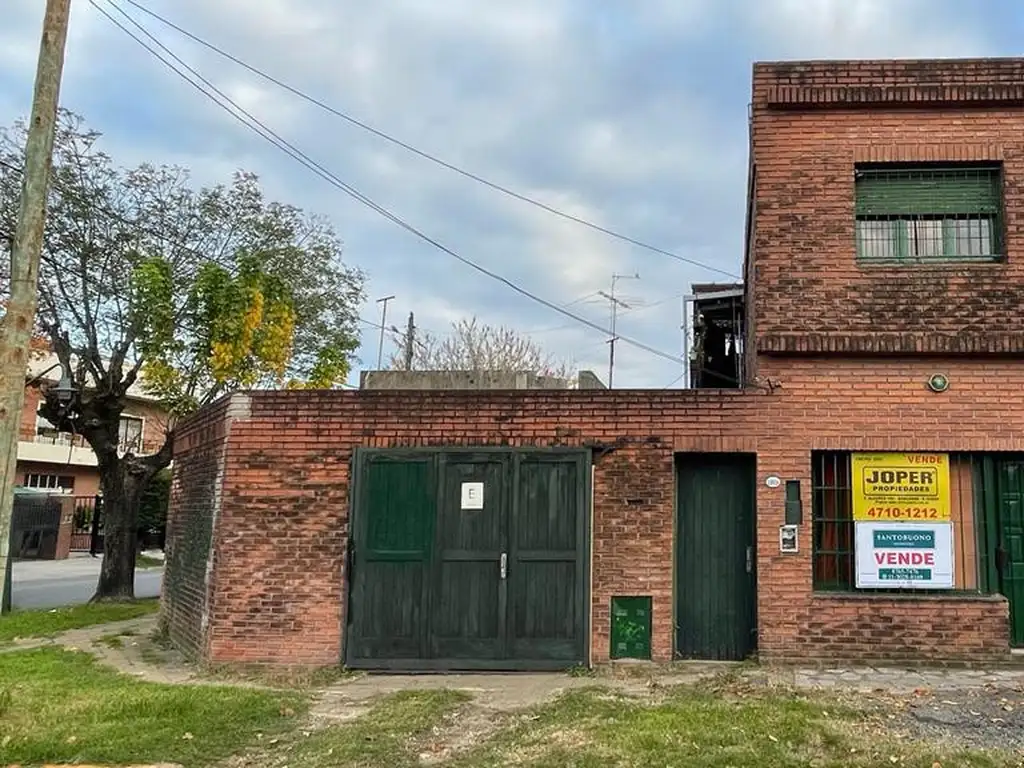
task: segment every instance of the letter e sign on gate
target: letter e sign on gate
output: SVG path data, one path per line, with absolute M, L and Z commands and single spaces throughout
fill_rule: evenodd
M 461 510 L 482 510 L 484 506 L 484 482 L 463 482 L 461 485 Z

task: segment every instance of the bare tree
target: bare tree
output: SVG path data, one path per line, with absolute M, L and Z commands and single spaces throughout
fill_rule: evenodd
M 530 372 L 540 375 L 568 379 L 575 375 L 575 365 L 569 360 L 563 359 L 545 350 L 532 339 L 521 332 L 506 326 L 493 326 L 481 323 L 475 317 L 454 322 L 450 334 L 441 336 L 426 332 L 417 332 L 413 341 L 412 370 Z M 389 360 L 392 371 L 406 369 L 405 355 L 400 351 Z M 405 334 L 392 328 L 392 338 L 402 351 L 407 342 Z

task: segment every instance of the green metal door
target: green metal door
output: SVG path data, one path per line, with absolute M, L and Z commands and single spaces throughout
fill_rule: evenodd
M 514 499 L 508 560 L 509 612 L 509 654 L 511 658 L 568 666 L 585 661 L 585 578 L 586 558 L 585 533 L 586 483 L 584 479 L 588 464 L 584 457 L 553 454 L 516 455 L 514 466 Z
M 999 486 L 999 541 L 995 559 L 1000 581 L 1000 590 L 1009 600 L 1011 629 L 1010 644 L 1017 647 L 1024 646 L 1024 460 L 1000 461 L 998 478 Z
M 445 454 L 440 457 L 441 488 L 439 498 L 435 568 L 430 610 L 430 657 L 441 660 L 443 666 L 452 666 L 458 660 L 491 660 L 505 657 L 507 582 L 502 576 L 502 555 L 507 552 L 509 459 L 505 454 Z
M 756 581 L 754 557 L 755 533 L 755 457 L 746 455 L 714 454 L 694 454 L 681 457 L 677 468 L 676 575 L 676 656 L 690 659 L 738 660 L 746 658 L 756 647 Z
M 435 499 L 434 462 L 430 455 L 375 454 L 362 465 L 357 503 L 361 513 L 355 518 L 349 562 L 350 602 L 347 653 L 351 660 L 410 659 L 422 658 L 426 654 L 425 607 L 434 537 Z

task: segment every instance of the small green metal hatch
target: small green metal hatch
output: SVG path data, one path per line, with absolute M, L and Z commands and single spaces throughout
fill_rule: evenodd
M 610 655 L 612 659 L 651 659 L 651 643 L 652 625 L 651 618 L 652 598 L 648 596 L 615 596 L 611 602 L 611 650 Z

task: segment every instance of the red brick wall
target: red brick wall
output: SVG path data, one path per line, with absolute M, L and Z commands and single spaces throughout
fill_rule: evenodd
M 888 600 L 872 596 L 812 595 L 811 545 L 811 452 L 815 450 L 972 451 L 1024 451 L 1024 403 L 1010 394 L 1024 384 L 1024 362 L 929 359 L 909 360 L 814 358 L 761 358 L 762 374 L 780 382 L 773 405 L 774 425 L 771 438 L 759 441 L 759 476 L 770 474 L 801 481 L 805 522 L 800 532 L 801 550 L 798 555 L 778 555 L 778 526 L 784 522 L 783 489 L 771 490 L 761 484 L 758 491 L 759 611 L 760 650 L 764 656 L 780 658 L 846 658 L 915 660 L 922 657 L 983 659 L 1006 654 L 1008 639 L 1008 605 L 1002 598 L 962 597 Z M 935 371 L 947 374 L 952 384 L 946 393 L 936 395 L 924 384 Z
M 651 594 L 655 605 L 654 654 L 669 659 L 672 648 L 672 611 L 673 451 L 678 450 L 750 450 L 749 429 L 759 418 L 753 408 L 758 392 L 722 391 L 636 393 L 624 392 L 368 392 L 252 393 L 251 416 L 232 423 L 218 529 L 215 599 L 211 609 L 210 656 L 218 660 L 336 663 L 341 656 L 343 561 L 348 525 L 349 469 L 354 447 L 619 444 L 618 448 L 597 460 L 594 495 L 592 602 L 594 659 L 607 659 L 609 644 L 609 602 L 613 594 Z
M 210 572 L 216 559 L 214 544 L 225 464 L 224 454 L 232 419 L 231 399 L 223 399 L 194 417 L 178 429 L 165 547 L 167 565 L 161 592 L 161 622 L 174 642 L 189 654 L 206 657 Z
M 1018 139 L 1024 127 L 1022 60 L 956 62 L 829 62 L 755 65 L 753 89 L 753 157 L 757 166 L 756 293 L 755 302 L 756 348 L 762 352 L 828 351 L 909 352 L 1024 352 L 1024 323 L 1018 287 L 1024 278 L 1024 263 L 1017 256 L 1024 247 L 1024 152 Z M 998 160 L 1004 164 L 1006 262 L 897 267 L 855 263 L 854 165 L 863 161 L 927 161 Z
M 440 445 L 618 445 L 595 463 L 592 595 L 592 654 L 596 663 L 608 658 L 609 598 L 616 594 L 650 594 L 653 598 L 655 659 L 671 659 L 673 640 L 674 453 L 692 451 L 758 453 L 758 598 L 760 650 L 764 658 L 994 658 L 1008 652 L 1007 603 L 1000 597 L 893 598 L 813 594 L 811 563 L 811 450 L 1024 450 L 1024 402 L 997 394 L 1024 388 L 1024 366 L 1011 362 L 768 359 L 763 372 L 780 386 L 774 391 L 433 393 L 398 392 L 252 393 L 248 418 L 239 412 L 232 421 L 217 529 L 216 579 L 210 613 L 209 655 L 215 660 L 334 663 L 342 656 L 343 560 L 348 520 L 349 469 L 353 448 Z M 762 479 L 769 474 L 801 480 L 805 513 L 799 555 L 778 554 L 778 527 L 783 521 L 783 489 L 767 489 Z M 939 396 L 925 389 L 924 381 L 936 369 L 951 376 L 951 390 Z M 176 484 L 193 463 L 194 439 L 186 436 Z M 893 635 L 890 643 L 878 642 L 886 631 Z

